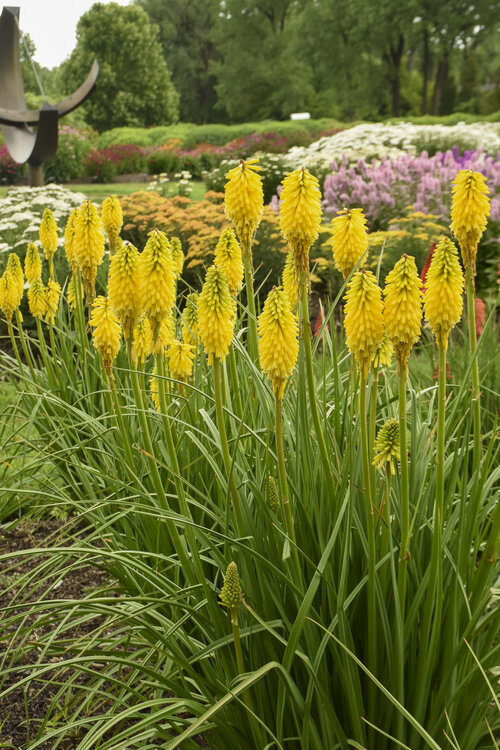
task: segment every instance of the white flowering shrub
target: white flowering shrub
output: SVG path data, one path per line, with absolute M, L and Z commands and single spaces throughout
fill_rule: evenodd
M 7 261 L 8 253 L 15 249 L 23 260 L 27 244 L 32 241 L 40 248 L 39 235 L 39 228 L 43 213 L 46 207 L 51 209 L 60 230 L 59 239 L 59 246 L 63 245 L 63 233 L 67 218 L 74 207 L 80 205 L 86 198 L 85 194 L 73 192 L 59 185 L 51 184 L 43 187 L 34 188 L 26 187 L 11 187 L 5 198 L 0 198 L 0 270 L 4 268 Z
M 417 155 L 425 150 L 432 154 L 438 151 L 444 151 L 457 147 L 461 151 L 482 149 L 486 154 L 496 155 L 500 150 L 500 125 L 496 123 L 479 123 L 469 124 L 461 123 L 452 126 L 438 125 L 419 125 L 405 122 L 362 124 L 319 139 L 306 147 L 293 147 L 282 157 L 289 170 L 295 168 L 297 164 L 302 164 L 318 176 L 329 170 L 333 162 L 339 162 L 346 158 L 351 164 L 361 159 L 365 161 L 384 158 L 397 158 L 405 154 Z

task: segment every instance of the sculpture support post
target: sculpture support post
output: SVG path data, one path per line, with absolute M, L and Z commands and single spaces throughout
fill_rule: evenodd
M 43 174 L 43 168 L 42 164 L 35 166 L 29 164 L 29 187 L 41 187 L 44 185 Z

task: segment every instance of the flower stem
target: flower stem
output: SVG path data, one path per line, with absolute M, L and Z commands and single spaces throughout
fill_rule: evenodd
M 472 382 L 472 393 L 473 415 L 474 430 L 473 453 L 473 471 L 479 472 L 481 457 L 481 418 L 479 365 L 477 355 L 477 342 L 474 297 L 474 277 L 471 269 L 468 269 L 466 279 L 468 320 L 469 336 L 469 350 L 472 360 L 471 368 Z
M 376 606 L 376 577 L 374 508 L 371 493 L 371 485 L 366 402 L 367 383 L 364 373 L 360 367 L 360 381 L 359 400 L 361 443 L 362 450 L 364 495 L 366 515 L 366 527 L 368 551 L 368 621 L 367 625 L 368 635 L 368 659 L 367 666 L 374 675 L 377 671 L 377 629 Z M 369 716 L 373 715 L 375 697 L 373 685 L 370 685 L 369 694 Z
M 245 673 L 245 668 L 241 644 L 237 611 L 237 607 L 235 606 L 230 608 L 234 647 L 238 671 L 240 675 Z M 263 747 L 261 733 L 259 725 L 254 715 L 254 708 L 252 699 L 248 691 L 244 691 L 243 698 L 245 704 L 251 713 L 249 717 L 254 737 L 256 748 Z
M 253 275 L 251 245 L 250 238 L 243 248 L 244 262 L 245 285 L 247 298 L 248 318 L 248 342 L 249 352 L 254 363 L 258 361 L 258 346 L 257 323 L 255 300 L 253 284 Z
M 286 470 L 283 437 L 282 399 L 275 395 L 275 420 L 276 440 L 278 460 L 278 468 L 280 499 L 288 535 L 290 540 L 291 554 L 300 581 L 301 580 L 299 560 L 295 540 L 295 532 L 290 503 Z
M 36 378 L 32 356 L 27 344 L 22 325 L 22 321 L 21 314 L 18 307 L 16 310 L 16 319 L 23 352 L 29 368 L 33 382 L 36 383 Z
M 335 497 L 335 490 L 330 462 L 318 410 L 312 359 L 311 334 L 309 316 L 308 302 L 307 281 L 305 272 L 302 272 L 299 285 L 301 314 L 302 320 L 302 330 L 307 379 L 310 406 L 321 456 L 329 491 L 331 497 Z
M 243 517 L 242 517 L 239 498 L 233 475 L 231 461 L 226 432 L 224 418 L 222 390 L 222 366 L 220 360 L 214 355 L 213 368 L 214 374 L 215 400 L 217 424 L 221 444 L 221 448 L 234 508 L 238 533 L 242 534 L 244 529 Z
M 409 555 L 409 489 L 407 435 L 406 404 L 406 368 L 401 365 L 399 376 L 399 418 L 400 440 L 401 496 L 401 533 L 398 578 L 398 591 L 403 633 L 404 631 L 406 588 L 406 578 Z

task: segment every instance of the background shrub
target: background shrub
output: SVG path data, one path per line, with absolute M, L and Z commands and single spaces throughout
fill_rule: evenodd
M 91 141 L 83 132 L 67 125 L 59 125 L 58 146 L 56 154 L 53 160 L 44 165 L 44 177 L 46 182 L 63 183 L 68 182 L 74 178 L 81 177 L 84 173 L 84 167 L 83 160 L 91 147 Z
M 12 159 L 6 146 L 3 143 L 0 147 L 0 183 L 5 184 L 12 185 L 25 174 L 25 165 L 19 164 Z

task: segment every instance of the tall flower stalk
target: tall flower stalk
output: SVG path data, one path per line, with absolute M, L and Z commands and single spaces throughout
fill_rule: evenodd
M 295 540 L 295 533 L 288 486 L 283 439 L 282 402 L 286 383 L 296 363 L 298 356 L 298 320 L 291 310 L 289 299 L 282 287 L 274 287 L 268 295 L 258 322 L 259 342 L 259 356 L 262 369 L 272 382 L 275 404 L 275 424 L 278 465 L 280 503 L 291 544 L 291 555 L 300 578 L 300 569 Z
M 469 169 L 460 171 L 453 182 L 451 218 L 451 228 L 460 246 L 465 273 L 469 335 L 469 350 L 472 360 L 471 366 L 474 425 L 474 433 L 473 456 L 474 470 L 478 471 L 481 457 L 481 417 L 479 363 L 477 357 L 477 341 L 474 299 L 477 251 L 479 241 L 485 229 L 490 211 L 489 191 L 484 175 Z
M 406 382 L 408 374 L 408 360 L 412 347 L 420 337 L 422 314 L 422 283 L 418 274 L 414 257 L 403 255 L 386 278 L 384 316 L 385 327 L 389 338 L 392 342 L 397 363 L 399 380 L 399 412 L 400 434 L 401 476 L 401 536 L 398 578 L 399 601 L 402 619 L 404 623 L 406 592 L 406 573 L 409 554 L 410 513 L 409 494 L 406 404 Z
M 362 270 L 355 273 L 347 287 L 344 324 L 345 328 L 347 345 L 356 358 L 360 372 L 359 408 L 364 486 L 368 556 L 368 665 L 372 672 L 377 673 L 377 636 L 376 589 L 375 509 L 376 505 L 375 488 L 371 480 L 371 457 L 370 453 L 366 401 L 367 381 L 372 361 L 382 341 L 384 329 L 382 293 L 374 275 L 369 271 Z M 373 690 L 370 690 L 370 700 L 373 705 Z
M 227 182 L 225 186 L 225 211 L 228 218 L 235 226 L 242 248 L 248 311 L 248 333 L 250 354 L 256 362 L 258 347 L 256 310 L 253 283 L 252 238 L 260 222 L 263 209 L 263 192 L 262 181 L 259 174 L 260 168 L 257 163 L 257 159 L 245 161 L 241 159 L 238 166 L 228 172 L 226 176 Z
M 308 291 L 309 287 L 309 252 L 311 246 L 318 236 L 321 218 L 321 195 L 317 178 L 310 174 L 305 168 L 301 167 L 285 177 L 281 194 L 280 215 L 280 224 L 282 232 L 289 244 L 293 254 L 298 287 L 298 296 L 300 308 L 304 353 L 310 406 L 323 465 L 333 495 L 333 477 L 331 464 L 319 415 L 314 374 L 313 370 Z
M 233 474 L 224 417 L 223 380 L 223 371 L 222 366 L 227 356 L 231 345 L 235 323 L 236 309 L 236 302 L 230 293 L 225 273 L 214 265 L 208 269 L 203 287 L 198 299 L 198 334 L 208 356 L 208 363 L 213 366 L 216 414 L 222 453 L 231 494 L 239 533 L 243 533 L 244 526 L 238 494 Z

